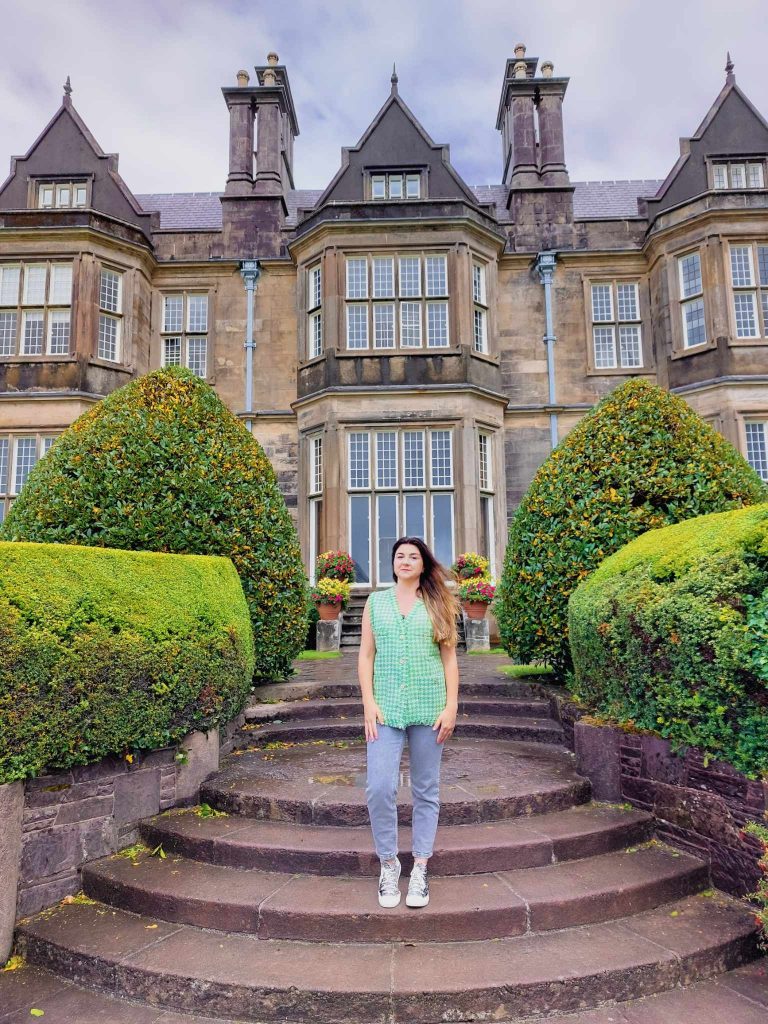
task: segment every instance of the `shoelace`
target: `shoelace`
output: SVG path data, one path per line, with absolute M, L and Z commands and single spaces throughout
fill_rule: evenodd
M 415 889 L 421 892 L 427 888 L 427 878 L 425 866 L 415 863 L 411 873 L 409 884 L 409 888 L 413 887 Z
M 391 895 L 398 891 L 398 883 L 399 873 L 396 865 L 389 865 L 385 863 L 382 866 L 382 871 L 379 886 L 379 891 L 384 895 Z

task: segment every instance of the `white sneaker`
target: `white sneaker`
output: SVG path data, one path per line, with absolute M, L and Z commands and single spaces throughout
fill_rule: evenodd
M 410 877 L 408 890 L 406 898 L 406 906 L 416 908 L 426 907 L 429 902 L 429 888 L 426 865 L 415 862 Z
M 378 890 L 378 903 L 383 908 L 391 909 L 399 906 L 401 895 L 398 884 L 401 872 L 401 865 L 397 857 L 393 863 L 382 862 Z

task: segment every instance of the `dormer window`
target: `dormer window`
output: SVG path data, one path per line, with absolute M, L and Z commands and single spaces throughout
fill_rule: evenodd
M 37 207 L 43 209 L 66 208 L 79 208 L 87 206 L 87 183 L 83 181 L 40 182 L 37 187 Z
M 764 161 L 743 161 L 720 161 L 712 163 L 712 186 L 714 190 L 737 189 L 761 189 L 765 187 L 765 170 Z
M 394 172 L 370 174 L 370 192 L 372 200 L 385 200 L 420 199 L 422 194 L 420 173 Z

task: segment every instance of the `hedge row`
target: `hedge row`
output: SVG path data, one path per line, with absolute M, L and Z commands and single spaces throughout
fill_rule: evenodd
M 570 633 L 575 671 L 574 688 L 580 699 L 599 715 L 660 734 L 679 746 L 693 745 L 753 777 L 768 771 L 768 503 L 756 507 L 702 517 L 643 535 L 606 560 L 575 592 L 570 601 Z
M 253 644 L 248 611 L 236 571 L 228 559 L 140 553 L 63 545 L 0 542 L 0 783 L 34 776 L 49 768 L 63 768 L 90 763 L 107 755 L 167 746 L 194 729 L 206 730 L 233 719 L 242 709 L 249 693 L 254 661 Z

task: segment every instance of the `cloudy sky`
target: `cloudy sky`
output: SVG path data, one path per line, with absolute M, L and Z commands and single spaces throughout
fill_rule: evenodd
M 396 60 L 401 94 L 436 142 L 449 142 L 454 166 L 472 185 L 500 181 L 500 142 L 494 126 L 505 61 L 519 40 L 528 44 L 528 54 L 555 61 L 555 74 L 571 76 L 565 103 L 566 157 L 573 180 L 665 176 L 678 154 L 678 138 L 693 132 L 723 84 L 726 49 L 732 50 L 738 82 L 758 108 L 768 116 L 768 77 L 765 73 L 766 0 L 525 0 L 142 0 L 0 0 L 4 53 L 0 69 L 0 182 L 11 154 L 23 154 L 59 105 L 65 77 L 71 75 L 76 107 L 104 149 L 119 152 L 121 173 L 134 192 L 220 190 L 226 178 L 228 117 L 219 87 L 235 83 L 236 70 L 262 64 L 272 48 L 288 68 L 301 131 L 295 156 L 297 187 L 324 187 L 338 167 L 340 146 L 354 144 L 387 96 L 392 63 Z

